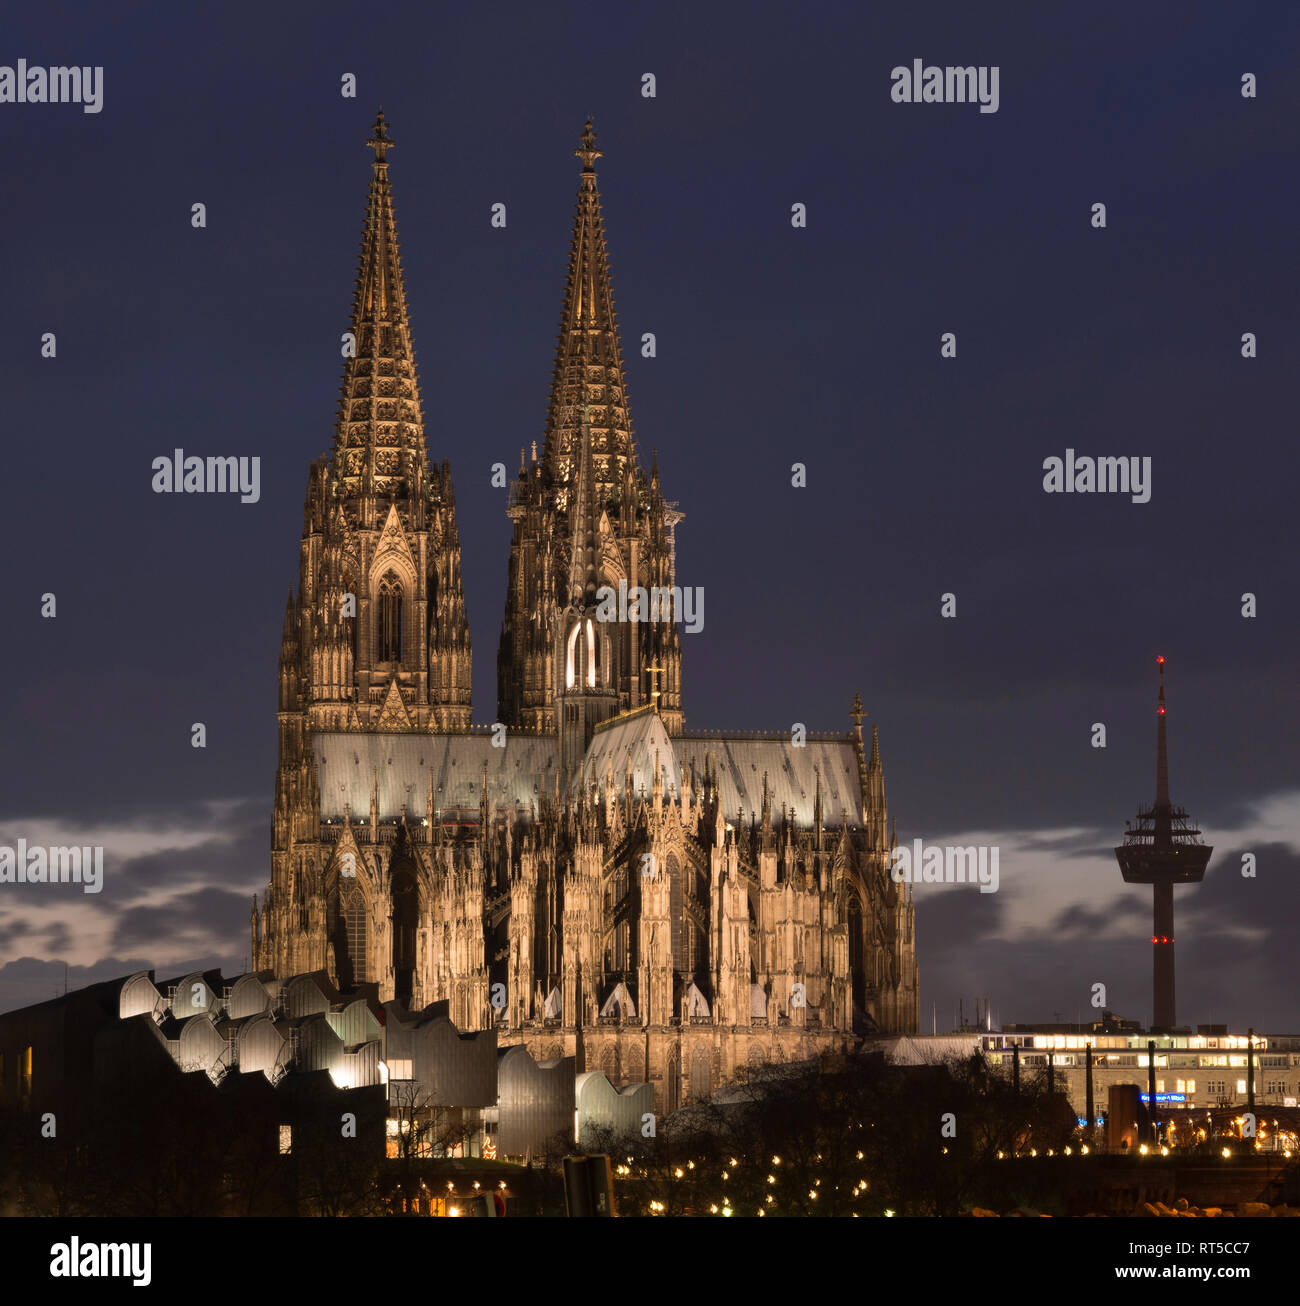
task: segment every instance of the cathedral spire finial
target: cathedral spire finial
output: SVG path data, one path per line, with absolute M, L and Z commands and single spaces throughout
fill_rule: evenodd
M 368 145 L 375 153 L 367 198 L 361 248 L 346 350 L 340 409 L 335 438 L 333 470 L 340 483 L 340 495 L 353 507 L 358 498 L 396 493 L 412 497 L 428 469 L 427 447 L 386 154 L 393 145 L 386 119 L 380 109 Z M 381 393 L 391 401 L 381 405 L 377 399 Z
M 575 476 L 580 432 L 579 415 L 586 381 L 601 386 L 593 401 L 593 436 L 597 455 L 610 455 L 601 466 L 602 478 L 617 485 L 632 456 L 631 423 L 608 254 L 594 162 L 602 153 L 597 147 L 590 119 L 575 153 L 583 162 L 569 254 L 569 262 L 547 421 L 543 462 L 556 481 L 569 481 Z
M 584 173 L 595 174 L 595 160 L 603 156 L 603 152 L 596 148 L 596 137 L 592 118 L 588 117 L 585 124 L 585 129 L 580 141 L 579 147 L 574 151 L 575 156 L 582 160 Z
M 373 128 L 373 134 L 367 141 L 367 145 L 375 151 L 375 161 L 376 165 L 386 164 L 386 152 L 395 146 L 395 141 L 388 135 L 387 124 L 382 108 L 380 106 Z

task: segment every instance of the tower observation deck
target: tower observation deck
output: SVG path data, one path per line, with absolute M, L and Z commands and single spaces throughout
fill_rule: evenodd
M 1159 692 L 1157 711 L 1157 779 L 1155 804 L 1139 810 L 1135 821 L 1127 822 L 1123 842 L 1114 850 L 1126 883 L 1153 885 L 1153 1031 L 1168 1031 L 1176 1026 L 1173 885 L 1201 882 L 1213 849 L 1204 844 L 1187 811 L 1172 804 L 1169 796 L 1164 658 L 1158 656 Z

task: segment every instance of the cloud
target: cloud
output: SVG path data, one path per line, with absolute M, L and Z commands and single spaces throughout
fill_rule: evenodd
M 122 963 L 100 960 L 128 955 L 135 959 L 129 968 L 191 969 L 201 957 L 238 971 L 247 955 L 251 898 L 267 881 L 269 870 L 265 803 L 250 801 L 203 802 L 160 817 L 135 816 L 106 822 L 54 822 L 45 817 L 7 820 L 0 829 L 0 843 L 14 844 L 20 836 L 31 845 L 88 844 L 105 848 L 103 892 L 89 895 L 72 885 L 11 885 L 0 887 L 0 948 L 12 955 L 21 949 L 44 956 L 22 958 L 30 966 L 54 965 L 53 977 L 0 968 L 0 1010 L 51 997 L 52 986 L 62 991 L 64 961 L 71 965 L 70 975 L 104 978 L 123 972 Z M 69 979 L 74 988 L 95 979 Z
M 1145 1022 L 1151 1018 L 1150 891 L 1136 891 L 1121 880 L 1108 831 L 1079 827 L 1066 829 L 961 832 L 945 836 L 948 844 L 992 844 L 1000 847 L 1000 888 L 996 895 L 982 895 L 964 886 L 922 887 L 917 896 L 917 947 L 922 980 L 922 1012 L 938 1010 L 940 1030 L 946 1027 L 957 998 L 991 997 L 996 1019 L 1019 1022 L 1090 1019 L 1092 984 L 1104 983 L 1107 1007 Z M 1258 799 L 1243 810 L 1242 824 L 1213 831 L 1215 849 L 1203 884 L 1175 889 L 1178 1017 L 1186 1024 L 1225 1023 L 1278 1033 L 1291 1031 L 1300 1019 L 1288 981 L 1300 948 L 1300 919 L 1294 909 L 1294 886 L 1300 879 L 1300 795 L 1287 791 Z M 1241 854 L 1254 852 L 1258 870 L 1254 879 L 1241 876 Z
M 35 932 L 31 922 L 24 918 L 11 917 L 5 920 L 0 920 L 0 947 L 8 945 L 11 941 L 31 936 Z
M 164 905 L 135 908 L 119 917 L 113 930 L 112 945 L 116 950 L 142 946 L 157 948 L 160 940 L 166 940 L 166 954 L 174 957 L 186 942 L 193 940 L 196 950 L 211 947 L 214 941 L 224 940 L 233 943 L 237 938 L 245 945 L 241 951 L 247 951 L 251 899 L 244 894 L 214 887 L 209 887 L 173 897 Z
M 52 961 L 25 956 L 0 966 L 0 1012 L 47 1001 L 62 994 L 66 984 L 67 990 L 74 990 L 151 967 L 146 959 L 127 957 L 109 957 L 88 965 L 67 965 L 62 961 Z
M 1072 904 L 1057 916 L 1051 927 L 1051 932 L 1056 938 L 1069 937 L 1094 938 L 1110 934 L 1121 921 L 1126 934 L 1135 914 L 1149 914 L 1152 906 L 1135 893 L 1121 894 L 1110 906 L 1093 908 L 1078 903 Z
M 999 894 L 981 894 L 976 886 L 914 885 L 917 937 L 926 939 L 922 960 L 930 949 L 943 952 L 958 948 L 967 949 L 979 943 L 989 943 L 998 938 L 1003 929 L 1005 908 Z
M 106 862 L 105 893 L 111 895 L 111 901 L 125 905 L 156 896 L 159 891 L 175 891 L 194 885 L 244 883 L 260 888 L 268 881 L 270 870 L 270 853 L 265 810 L 259 809 L 251 823 L 225 825 L 219 835 L 209 837 L 203 842 L 183 846 L 171 845 L 131 857 L 118 865 L 110 880 Z
M 66 924 L 61 921 L 57 921 L 45 928 L 44 936 L 46 949 L 56 953 L 68 949 L 71 942 L 71 934 Z

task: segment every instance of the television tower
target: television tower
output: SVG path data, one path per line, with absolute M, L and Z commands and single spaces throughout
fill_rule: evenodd
M 1126 883 L 1153 885 L 1154 896 L 1153 955 L 1153 1032 L 1171 1030 L 1176 1026 L 1173 885 L 1201 882 L 1213 848 L 1204 845 L 1186 810 L 1171 805 L 1169 794 L 1164 666 L 1164 656 L 1157 658 L 1160 679 L 1157 712 L 1157 772 L 1156 801 L 1150 809 L 1140 809 L 1135 822 L 1127 822 L 1123 844 L 1114 850 Z

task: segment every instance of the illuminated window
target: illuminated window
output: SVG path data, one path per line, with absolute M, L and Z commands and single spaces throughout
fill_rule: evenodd
M 1197 1091 L 1197 1081 L 1194 1079 L 1189 1079 L 1185 1082 L 1187 1083 L 1186 1092 L 1189 1094 L 1195 1094 Z
M 292 1129 L 291 1125 L 285 1124 L 279 1125 L 279 1151 L 280 1155 L 289 1155 L 292 1151 Z
M 589 689 L 597 686 L 598 641 L 593 621 L 588 617 L 584 622 L 575 623 L 569 633 L 566 646 L 565 673 L 565 688 L 571 690 L 577 686 L 580 678 Z M 580 671 L 578 639 L 580 632 L 583 636 L 583 648 L 585 671 Z
M 413 1080 L 413 1063 L 411 1059 L 402 1059 L 390 1058 L 387 1063 L 389 1068 L 389 1080 Z
M 19 1071 L 20 1079 L 20 1091 L 25 1094 L 30 1094 L 32 1086 L 33 1072 L 33 1047 L 29 1044 L 21 1055 Z
M 576 673 L 576 642 L 579 631 L 579 627 L 576 623 L 571 630 L 567 642 L 565 683 L 566 689 L 573 689 L 575 685 Z
M 1245 1094 L 1247 1091 L 1246 1079 L 1237 1079 L 1237 1094 Z
M 1157 1093 L 1165 1092 L 1165 1080 L 1159 1077 L 1156 1081 L 1156 1089 Z

